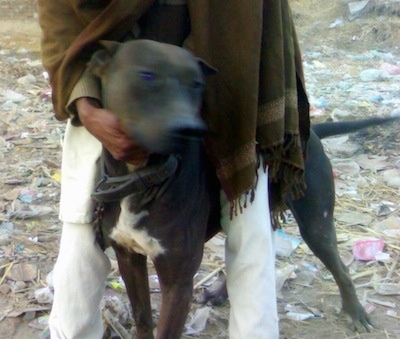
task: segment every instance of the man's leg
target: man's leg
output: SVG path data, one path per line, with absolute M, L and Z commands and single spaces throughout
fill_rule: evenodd
M 248 202 L 242 213 L 239 213 L 230 220 L 230 205 L 223 193 L 221 193 L 221 200 L 222 216 L 221 220 L 222 226 L 227 235 L 226 248 L 227 286 L 231 308 L 230 313 L 229 331 L 231 339 L 275 339 L 279 337 L 279 328 L 277 310 L 275 283 L 275 235 L 271 225 L 268 196 L 268 175 L 260 167 L 258 174 L 258 182 L 253 203 Z
M 76 224 L 64 222 L 58 258 L 54 270 L 54 300 L 49 322 L 51 339 L 71 338 L 82 339 L 101 339 L 103 335 L 103 327 L 102 318 L 99 306 L 105 289 L 105 280 L 110 269 L 110 262 L 96 242 L 92 224 Z
M 97 176 L 97 164 L 102 148 L 100 143 L 83 127 L 74 127 L 68 122 L 65 135 L 63 149 L 61 197 L 60 204 L 60 218 L 63 223 L 59 255 L 54 270 L 54 300 L 49 322 L 51 339 L 69 338 L 90 339 L 101 339 L 103 334 L 102 319 L 99 306 L 104 292 L 105 280 L 110 269 L 110 262 L 95 240 L 95 233 L 93 225 L 93 203 L 90 195 L 93 190 Z

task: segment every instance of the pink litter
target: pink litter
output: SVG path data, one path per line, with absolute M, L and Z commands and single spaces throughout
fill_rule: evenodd
M 380 239 L 372 239 L 370 240 L 361 240 L 356 242 L 353 246 L 353 253 L 356 259 L 362 261 L 369 261 L 376 260 L 376 255 L 381 252 L 383 251 L 384 245 L 384 241 Z
M 380 69 L 385 71 L 390 75 L 396 75 L 400 74 L 400 66 L 395 65 L 388 63 L 383 63 L 380 67 Z

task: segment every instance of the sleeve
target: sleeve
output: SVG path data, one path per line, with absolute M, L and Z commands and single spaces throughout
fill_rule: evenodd
M 95 76 L 85 71 L 76 84 L 72 90 L 71 94 L 69 97 L 66 107 L 66 109 L 72 121 L 73 125 L 79 125 L 80 123 L 79 119 L 75 105 L 75 101 L 80 98 L 84 97 L 88 97 L 96 99 L 101 102 L 101 86 L 98 78 Z
M 60 68 L 68 55 L 70 47 L 94 17 L 95 18 L 105 5 L 105 1 L 97 1 L 96 6 L 90 5 L 91 1 L 83 0 L 38 0 L 39 20 L 42 32 L 41 40 L 42 62 L 49 75 L 50 81 L 53 91 L 53 104 L 58 95 L 57 91 L 59 79 L 57 77 Z M 80 97 L 87 96 L 96 98 L 100 98 L 100 91 L 97 79 L 89 74 L 84 73 L 76 76 L 78 82 L 70 84 L 72 92 L 65 87 L 62 95 L 66 96 L 59 100 L 66 102 L 66 113 L 75 117 L 76 112 L 73 106 L 73 102 Z
M 39 23 L 42 30 L 42 38 L 41 42 L 42 52 L 42 62 L 49 75 L 52 92 L 52 99 L 56 118 L 62 120 L 69 118 L 71 113 L 67 106 L 79 92 L 90 90 L 90 97 L 99 93 L 94 91 L 94 82 L 83 75 L 88 61 L 95 50 L 99 48 L 98 41 L 102 39 L 107 40 L 120 40 L 133 26 L 146 10 L 150 7 L 154 0 L 38 0 Z

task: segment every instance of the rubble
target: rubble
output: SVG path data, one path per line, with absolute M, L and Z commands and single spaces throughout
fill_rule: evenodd
M 19 329 L 28 327 L 39 336 L 46 329 L 53 296 L 52 271 L 57 254 L 61 226 L 58 220 L 58 204 L 61 174 L 60 165 L 64 123 L 53 119 L 50 87 L 39 57 L 23 46 L 3 45 L 7 40 L 11 45 L 14 40 L 6 37 L 0 45 L 0 329 L 7 338 L 35 337 L 17 335 Z M 393 325 L 400 317 L 399 302 L 400 206 L 400 147 L 399 122 L 388 126 L 374 128 L 347 136 L 325 140 L 324 144 L 335 174 L 336 198 L 335 220 L 340 254 L 356 284 L 364 305 L 373 318 L 378 314 L 382 330 L 376 329 L 368 338 L 400 337 L 400 330 Z M 322 37 L 322 42 L 301 36 L 303 26 L 299 26 L 307 88 L 311 105 L 312 122 L 349 120 L 373 116 L 398 116 L 400 111 L 400 64 L 397 35 L 393 41 L 397 48 L 383 48 L 377 36 L 377 43 L 366 44 L 365 39 L 380 33 L 389 39 L 395 30 L 390 28 L 382 33 L 376 23 L 378 16 L 390 15 L 390 19 L 379 21 L 380 26 L 398 17 L 398 1 L 344 1 L 340 3 L 350 11 L 336 13 L 328 20 L 314 21 L 342 40 L 334 46 L 328 38 Z M 308 338 L 317 330 L 315 337 L 331 337 L 333 329 L 338 337 L 352 337 L 355 333 L 344 324 L 338 325 L 334 310 L 340 303 L 337 287 L 331 275 L 302 241 L 292 216 L 287 213 L 279 244 L 281 252 L 276 261 L 279 313 L 282 331 L 287 337 Z M 129 337 L 133 323 L 124 285 L 120 278 L 114 257 L 113 269 L 109 276 L 102 306 L 104 322 L 111 336 Z M 202 338 L 227 338 L 228 304 L 217 307 L 204 306 L 194 303 L 187 324 L 187 333 Z M 225 275 L 224 254 L 225 237 L 221 234 L 207 243 L 202 264 L 195 278 L 195 295 L 196 299 L 208 287 L 218 285 L 219 279 Z M 354 243 L 376 239 L 385 244 L 383 250 L 367 261 L 360 261 L 353 252 Z M 154 318 L 159 314 L 160 286 L 153 268 L 149 265 Z M 352 31 L 350 25 L 355 22 L 362 30 Z M 373 15 L 373 25 L 362 19 Z M 333 5 L 325 2 L 322 7 Z
M 389 15 L 400 16 L 400 2 L 396 0 L 361 0 L 357 1 L 352 1 L 347 4 L 348 10 L 349 20 L 353 20 L 364 14 L 369 13 L 376 13 L 379 15 Z

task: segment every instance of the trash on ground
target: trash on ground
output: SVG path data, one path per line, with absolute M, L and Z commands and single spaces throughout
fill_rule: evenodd
M 371 239 L 369 240 L 360 240 L 355 242 L 353 246 L 353 253 L 356 259 L 362 261 L 369 261 L 376 260 L 376 256 L 377 254 L 382 252 L 384 247 L 384 241 L 381 239 Z

